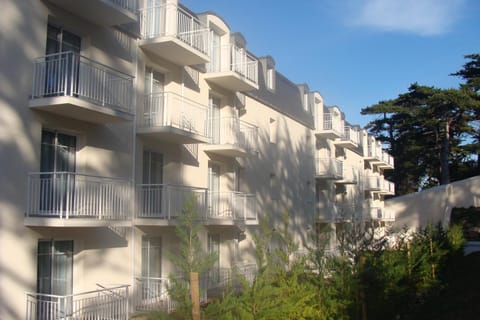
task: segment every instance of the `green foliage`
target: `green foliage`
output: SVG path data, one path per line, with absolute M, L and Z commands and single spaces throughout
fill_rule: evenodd
M 459 76 L 466 80 L 466 84 L 457 89 L 443 89 L 420 85 L 415 83 L 411 85 L 406 93 L 402 93 L 396 98 L 378 103 L 363 109 L 361 114 L 378 115 L 378 118 L 366 125 L 370 133 L 390 147 L 389 151 L 395 158 L 395 171 L 387 175 L 395 182 L 397 195 L 406 194 L 422 189 L 479 174 L 480 170 L 478 154 L 480 154 L 480 97 L 478 93 L 480 81 L 479 64 L 480 66 L 480 55 L 470 55 L 465 57 L 470 60 L 463 69 L 453 75 Z
M 176 303 L 176 313 L 180 315 L 183 319 L 191 319 L 192 303 L 189 283 L 190 273 L 195 272 L 201 274 L 207 271 L 214 263 L 217 259 L 216 253 L 207 253 L 203 247 L 199 237 L 200 232 L 204 227 L 199 218 L 195 202 L 195 197 L 192 195 L 186 202 L 183 207 L 182 214 L 178 215 L 178 223 L 175 228 L 179 241 L 178 252 L 168 254 L 169 258 L 179 271 L 179 274 L 173 274 L 169 275 L 170 283 L 168 287 L 168 292 L 170 296 Z
M 290 258 L 296 249 L 296 246 L 289 231 L 289 218 L 286 212 L 282 217 L 282 222 L 278 230 L 273 228 L 267 219 L 261 222 L 259 231 L 254 235 L 257 251 L 257 260 L 259 268 L 257 275 L 252 285 L 246 285 L 240 293 L 232 291 L 225 295 L 223 299 L 212 303 L 205 309 L 206 319 L 320 319 L 320 310 L 318 303 L 316 288 L 308 279 L 305 274 L 305 259 L 300 259 L 291 263 Z
M 229 290 L 222 299 L 210 303 L 204 310 L 205 319 L 318 319 L 322 320 L 339 319 L 362 319 L 366 315 L 368 319 L 384 319 L 409 318 L 414 314 L 428 301 L 446 287 L 445 282 L 447 272 L 459 257 L 457 253 L 463 244 L 462 227 L 455 226 L 446 231 L 439 225 L 427 227 L 413 234 L 398 233 L 396 245 L 387 247 L 382 240 L 360 234 L 370 230 L 356 226 L 342 226 L 346 245 L 342 255 L 333 256 L 326 253 L 322 247 L 312 248 L 307 256 L 293 261 L 290 259 L 297 248 L 289 231 L 288 217 L 285 213 L 281 225 L 274 229 L 267 221 L 263 222 L 254 237 L 257 245 L 259 268 L 255 281 L 251 285 L 245 282 L 241 290 Z
M 458 224 L 455 224 L 450 226 L 449 230 L 447 232 L 448 242 L 451 249 L 455 252 L 461 251 L 463 246 L 465 242 L 464 231 L 462 226 Z

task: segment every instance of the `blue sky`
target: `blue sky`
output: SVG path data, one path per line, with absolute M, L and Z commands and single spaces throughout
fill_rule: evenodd
M 247 40 L 247 48 L 257 56 L 271 55 L 276 63 L 276 69 L 296 83 L 307 83 L 311 89 L 321 93 L 327 105 L 337 105 L 345 112 L 347 120 L 353 124 L 365 125 L 371 118 L 359 114 L 362 108 L 386 99 L 394 98 L 399 94 L 407 91 L 409 85 L 413 82 L 443 88 L 457 87 L 461 80 L 448 75 L 460 69 L 465 62 L 463 55 L 471 53 L 480 53 L 480 0 L 304 0 L 292 2 L 273 0 L 183 0 L 182 3 L 195 12 L 213 11 L 222 17 L 234 32 L 241 32 Z

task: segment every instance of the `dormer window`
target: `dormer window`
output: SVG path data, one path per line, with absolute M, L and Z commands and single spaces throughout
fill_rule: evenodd
M 272 68 L 268 68 L 266 74 L 266 85 L 269 90 L 275 90 L 275 70 Z

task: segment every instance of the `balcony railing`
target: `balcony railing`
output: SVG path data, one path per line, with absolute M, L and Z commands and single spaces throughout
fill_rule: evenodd
M 352 166 L 347 165 L 343 165 L 343 168 L 341 181 L 342 181 L 345 183 L 357 183 L 358 181 L 359 172 L 358 169 Z
M 211 118 L 209 121 L 209 134 L 212 144 L 226 144 L 235 146 L 250 151 L 254 151 L 254 144 L 257 139 L 257 127 L 240 120 L 236 117 L 223 117 L 219 118 Z
M 328 112 L 323 114 L 323 131 L 332 131 L 338 134 L 338 136 L 342 136 L 343 131 L 341 118 L 330 112 Z
M 322 177 L 334 179 L 341 179 L 343 175 L 343 162 L 339 160 L 331 158 L 316 158 L 316 177 Z
M 383 180 L 382 183 L 382 187 L 381 191 L 388 194 L 395 194 L 395 184 L 392 182 L 387 180 Z
M 32 91 L 31 99 L 47 98 L 65 96 L 73 97 L 89 101 L 96 105 L 103 106 L 129 113 L 133 112 L 132 102 L 133 86 L 132 77 L 82 56 L 72 52 L 60 52 L 62 53 L 51 54 L 36 60 L 34 65 Z
M 250 284 L 252 284 L 254 280 L 257 273 L 257 268 L 256 264 L 243 264 L 241 265 L 235 266 L 232 268 L 213 268 L 205 274 L 201 276 L 200 282 L 202 287 L 208 290 L 209 289 L 221 287 L 234 286 L 238 284 L 238 279 L 242 278 Z
M 248 53 L 245 48 L 240 48 L 232 44 L 212 48 L 210 54 L 211 58 L 211 62 L 207 64 L 207 72 L 227 72 L 229 71 L 234 72 L 240 77 L 257 84 L 258 82 L 258 60 Z
M 317 203 L 316 210 L 316 219 L 320 222 L 326 222 L 335 220 L 338 210 L 336 204 L 330 203 L 331 204 Z
M 383 151 L 382 154 L 382 158 L 381 158 L 384 163 L 388 166 L 393 168 L 394 166 L 394 159 L 390 154 L 385 151 Z
M 141 33 L 144 39 L 149 39 L 161 37 L 175 37 L 188 45 L 204 54 L 208 54 L 208 28 L 200 21 L 195 17 L 184 9 L 173 4 L 159 5 L 161 6 L 148 7 L 140 10 L 140 19 Z
M 35 217 L 58 218 L 62 219 L 83 218 L 98 220 L 126 220 L 130 216 L 131 208 L 131 197 L 130 182 L 120 179 L 103 177 L 69 172 L 42 172 L 40 173 L 31 173 L 28 177 L 28 201 L 26 215 L 28 217 Z
M 359 131 L 350 126 L 345 126 L 344 129 L 343 133 L 342 140 L 351 142 L 356 145 L 359 145 L 360 143 L 360 136 Z
M 171 127 L 202 136 L 207 138 L 207 116 L 208 108 L 205 106 L 188 99 L 182 96 L 169 92 L 161 92 L 147 95 L 144 100 L 142 114 L 138 124 L 140 128 L 149 128 L 151 129 L 163 127 Z
M 169 278 L 153 277 L 141 277 L 136 279 L 136 309 L 144 311 L 165 310 L 169 312 L 174 309 L 174 303 L 171 299 L 168 293 L 168 287 L 170 284 Z
M 137 7 L 137 0 L 107 0 L 118 6 L 131 12 L 136 13 Z
M 35 320 L 39 319 L 46 320 L 75 319 L 123 319 L 127 320 L 129 315 L 128 309 L 129 293 L 128 285 L 124 285 L 110 288 L 106 288 L 100 285 L 98 290 L 69 295 L 56 295 L 37 293 L 27 293 L 26 302 L 26 320 Z
M 241 221 L 256 220 L 257 218 L 255 203 L 255 196 L 252 194 L 247 194 L 240 192 L 208 192 L 208 201 L 207 218 L 212 219 Z
M 210 192 L 206 189 L 200 188 L 162 184 L 142 184 L 137 186 L 137 218 L 155 218 L 165 220 L 170 220 L 175 218 L 181 214 L 185 203 L 193 197 L 197 211 L 201 219 L 218 219 L 232 221 L 249 221 L 257 219 L 254 195 L 240 192 Z
M 383 181 L 381 177 L 379 176 L 366 176 L 364 180 L 364 186 L 365 190 L 374 191 L 381 191 L 383 186 Z
M 369 210 L 370 214 L 369 218 L 373 220 L 378 220 L 387 222 L 396 220 L 395 219 L 395 217 L 390 211 L 380 207 L 370 207 Z
M 142 218 L 153 218 L 169 220 L 178 216 L 182 213 L 185 203 L 193 197 L 196 207 L 196 209 L 203 218 L 206 211 L 206 195 L 207 189 L 201 188 L 163 184 L 142 184 L 137 186 L 137 202 L 138 210 L 137 217 Z

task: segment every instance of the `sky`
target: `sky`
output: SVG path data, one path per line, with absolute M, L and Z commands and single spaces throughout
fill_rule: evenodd
M 222 17 L 234 32 L 241 32 L 247 41 L 247 49 L 258 57 L 269 55 L 275 60 L 277 70 L 296 84 L 307 83 L 311 91 L 319 91 L 326 105 L 337 105 L 344 112 L 348 122 L 365 126 L 373 117 L 360 115 L 361 109 L 383 100 L 392 99 L 407 91 L 410 84 L 415 83 L 442 88 L 457 88 L 462 79 L 448 75 L 461 69 L 465 61 L 464 54 L 480 53 L 480 0 L 299 0 L 292 2 L 274 0 L 179 0 L 195 13 L 210 11 Z

